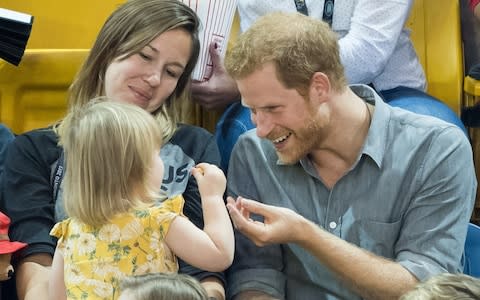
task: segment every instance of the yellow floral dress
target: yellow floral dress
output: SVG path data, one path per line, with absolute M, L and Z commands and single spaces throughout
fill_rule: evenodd
M 117 299 L 120 293 L 119 284 L 122 278 L 126 276 L 162 272 L 178 272 L 178 264 L 175 256 L 164 241 L 170 225 L 175 217 L 182 214 L 184 200 L 181 195 L 164 201 L 162 205 L 142 210 L 135 210 L 130 213 L 118 215 L 108 224 L 98 227 L 89 226 L 69 218 L 55 225 L 49 234 L 58 238 L 57 246 L 64 256 L 64 278 L 68 299 Z

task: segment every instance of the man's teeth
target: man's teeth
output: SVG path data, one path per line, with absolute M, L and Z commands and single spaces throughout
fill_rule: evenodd
M 285 135 L 278 138 L 274 140 L 273 139 L 273 143 L 279 143 L 287 139 L 290 135 L 290 134 L 286 135 Z

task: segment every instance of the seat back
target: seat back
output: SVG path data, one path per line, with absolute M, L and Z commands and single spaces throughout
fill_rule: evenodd
M 17 134 L 32 129 L 48 125 L 62 117 L 66 109 L 66 96 L 67 90 L 75 74 L 79 69 L 82 62 L 93 42 L 108 15 L 125 0 L 85 0 L 81 1 L 35 0 L 3 0 L 2 7 L 28 13 L 35 17 L 32 31 L 25 54 L 18 68 L 9 65 L 0 60 L 0 122 L 4 122 Z M 213 132 L 216 123 L 219 117 L 219 112 L 208 111 L 196 104 L 191 103 L 186 109 L 187 115 L 183 117 L 185 122 L 201 126 Z M 239 29 L 238 14 L 236 14 L 234 23 L 232 27 L 231 36 L 237 36 Z
M 0 66 L 0 120 L 11 128 L 14 133 L 19 134 L 25 131 L 46 126 L 63 117 L 66 109 L 66 101 L 67 91 L 75 75 L 87 54 L 88 49 L 27 49 L 19 68 L 1 61 Z
M 463 49 L 461 36 L 460 9 L 460 4 L 458 0 L 415 0 L 413 6 L 411 14 L 407 22 L 407 27 L 411 29 L 411 38 L 422 65 L 425 71 L 428 85 L 428 93 L 441 100 L 451 108 L 459 115 L 461 110 L 462 102 L 464 70 L 463 63 Z
M 95 0 L 70 1 L 48 0 L 1 0 L 2 7 L 30 14 L 34 16 L 34 21 L 31 34 L 27 45 L 28 49 L 57 49 L 61 48 L 70 49 L 75 48 L 90 49 L 98 32 L 108 16 L 114 9 L 126 0 L 103 0 L 99 1 Z
M 105 0 L 99 1 L 93 0 L 71 1 L 45 0 L 40 1 L 32 0 L 3 0 L 2 7 L 34 15 L 34 22 L 26 51 L 18 68 L 0 61 L 0 121 L 5 123 L 17 134 L 32 129 L 48 125 L 61 118 L 66 110 L 66 97 L 68 88 L 87 54 L 99 30 L 108 16 L 123 0 Z
M 475 277 L 480 278 L 480 227 L 470 222 L 468 229 L 464 250 L 465 252 L 464 273 Z

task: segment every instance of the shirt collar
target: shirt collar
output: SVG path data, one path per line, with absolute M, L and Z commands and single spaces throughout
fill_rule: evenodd
M 388 125 L 390 118 L 390 113 L 389 106 L 383 100 L 381 96 L 376 93 L 374 89 L 369 86 L 361 84 L 350 85 L 351 90 L 358 96 L 368 103 L 375 106 L 375 108 L 365 143 L 362 149 L 362 153 L 370 156 L 380 169 L 381 166 L 386 147 Z
M 370 156 L 380 169 L 381 166 L 386 147 L 387 135 L 387 127 L 390 117 L 390 111 L 387 105 L 383 100 L 370 86 L 362 84 L 353 84 L 349 86 L 354 93 L 368 103 L 375 106 L 375 108 L 368 133 L 363 147 L 361 153 Z M 315 174 L 313 166 L 308 157 L 304 157 L 299 162 L 305 170 L 310 171 Z M 281 165 L 285 164 L 278 160 L 277 159 L 277 164 Z

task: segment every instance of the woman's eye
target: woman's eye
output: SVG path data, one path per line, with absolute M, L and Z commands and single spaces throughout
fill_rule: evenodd
M 174 78 L 180 77 L 179 76 L 178 72 L 166 69 L 168 70 L 166 71 L 168 75 Z
M 151 60 L 151 57 L 148 55 L 142 52 L 139 52 L 140 57 L 144 59 L 145 60 Z

